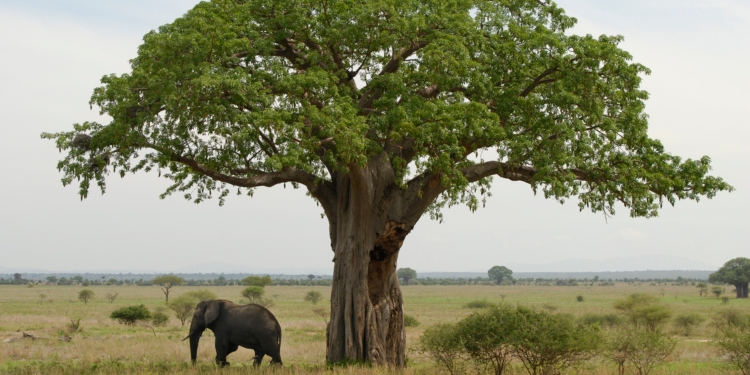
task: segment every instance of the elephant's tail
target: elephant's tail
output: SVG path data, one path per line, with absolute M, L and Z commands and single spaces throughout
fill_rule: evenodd
M 276 326 L 278 341 L 278 346 L 280 349 L 282 335 L 282 331 L 280 325 L 277 324 Z

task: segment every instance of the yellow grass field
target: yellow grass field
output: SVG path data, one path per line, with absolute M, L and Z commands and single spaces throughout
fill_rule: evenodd
M 96 296 L 87 305 L 77 300 L 77 294 L 83 286 L 0 286 L 0 373 L 37 374 L 60 374 L 99 373 L 103 374 L 138 373 L 230 374 L 241 373 L 318 374 L 419 374 L 448 373 L 414 348 L 425 328 L 440 322 L 455 322 L 474 311 L 463 306 L 468 302 L 480 299 L 495 303 L 519 304 L 580 316 L 587 313 L 613 313 L 613 301 L 632 293 L 647 293 L 659 296 L 675 315 L 684 312 L 697 312 L 707 319 L 689 338 L 674 334 L 679 341 L 677 348 L 664 364 L 651 374 L 738 374 L 725 365 L 710 342 L 713 332 L 711 317 L 721 309 L 733 308 L 750 313 L 750 301 L 732 299 L 726 305 L 716 298 L 699 297 L 696 287 L 644 283 L 640 285 L 587 286 L 404 286 L 405 312 L 419 320 L 419 327 L 407 327 L 408 353 L 408 369 L 392 370 L 383 368 L 343 367 L 328 368 L 325 364 L 325 321 L 312 310 L 322 308 L 329 309 L 327 298 L 316 306 L 302 300 L 308 291 L 317 290 L 325 296 L 331 295 L 328 287 L 268 286 L 265 295 L 276 300 L 272 310 L 283 328 L 282 357 L 286 367 L 280 369 L 269 367 L 267 357 L 261 369 L 251 369 L 252 351 L 244 349 L 230 355 L 228 359 L 232 364 L 229 369 L 218 369 L 213 364 L 214 351 L 211 331 L 205 331 L 199 350 L 199 365 L 190 366 L 188 342 L 182 340 L 189 330 L 172 316 L 167 326 L 153 328 L 146 326 L 127 327 L 110 319 L 108 314 L 120 307 L 144 303 L 151 311 L 164 307 L 164 295 L 158 287 L 120 286 L 90 286 Z M 237 302 L 241 299 L 239 286 L 216 287 L 177 287 L 173 289 L 170 299 L 190 290 L 209 289 L 222 298 Z M 578 368 L 566 370 L 570 374 L 615 374 L 615 366 L 604 359 L 595 359 Z M 70 342 L 59 342 L 58 335 L 72 319 L 81 319 L 82 332 L 74 333 Z M 6 340 L 21 337 L 23 332 L 44 338 L 39 340 Z M 112 305 L 103 297 L 108 293 L 120 293 Z M 519 365 L 510 373 L 525 374 Z M 583 296 L 583 303 L 576 300 L 578 295 Z

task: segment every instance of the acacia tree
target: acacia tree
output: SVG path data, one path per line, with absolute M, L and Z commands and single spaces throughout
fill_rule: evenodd
M 721 283 L 730 284 L 735 286 L 737 298 L 748 298 L 748 286 L 750 282 L 750 259 L 742 257 L 738 257 L 727 262 L 716 272 L 709 275 L 709 282 L 714 283 Z
M 165 295 L 165 303 L 169 303 L 169 295 L 171 288 L 181 285 L 185 284 L 184 278 L 174 275 L 168 274 L 170 275 L 162 275 L 157 277 L 152 280 L 152 283 L 161 287 L 161 289 Z
M 641 76 L 649 71 L 618 47 L 620 36 L 576 36 L 565 33 L 576 22 L 550 1 L 422 0 L 387 1 L 217 0 L 202 2 L 181 18 L 146 35 L 128 74 L 105 76 L 90 101 L 112 120 L 105 124 L 90 122 L 74 125 L 72 131 L 41 135 L 66 153 L 58 165 L 65 185 L 79 179 L 81 200 L 88 195 L 93 182 L 104 192 L 107 175 L 152 170 L 174 182 L 162 196 L 178 192 L 197 203 L 216 196 L 221 204 L 230 192 L 251 194 L 255 188 L 287 184 L 304 187 L 322 208 L 328 220 L 334 267 L 327 361 L 360 360 L 403 367 L 406 360 L 402 302 L 396 271 L 398 254 L 405 239 L 425 213 L 438 220 L 445 205 L 465 204 L 473 211 L 486 199 L 493 176 L 526 183 L 534 190 L 561 202 L 578 197 L 580 208 L 613 215 L 617 201 L 629 208 L 632 216 L 654 217 L 663 202 L 708 197 L 732 188 L 720 178 L 709 176 L 710 159 L 685 160 L 665 152 L 660 142 L 648 137 Z

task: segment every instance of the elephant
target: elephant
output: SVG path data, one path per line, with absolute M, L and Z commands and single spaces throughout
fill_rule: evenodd
M 280 355 L 281 335 L 281 328 L 275 316 L 266 308 L 256 304 L 238 305 L 226 300 L 207 300 L 198 303 L 194 312 L 189 333 L 182 341 L 190 339 L 191 360 L 195 364 L 199 341 L 203 331 L 207 328 L 213 331 L 215 337 L 216 363 L 222 367 L 230 364 L 226 361 L 227 355 L 237 350 L 241 346 L 255 351 L 254 366 L 260 365 L 265 354 L 272 358 L 271 364 L 283 365 Z

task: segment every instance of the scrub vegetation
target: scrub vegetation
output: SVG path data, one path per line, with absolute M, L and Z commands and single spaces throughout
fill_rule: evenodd
M 620 360 L 626 373 L 671 374 L 741 374 L 740 369 L 747 370 L 748 315 L 750 300 L 733 298 L 727 306 L 715 298 L 700 296 L 693 283 L 608 282 L 575 286 L 541 285 L 520 282 L 515 285 L 416 285 L 404 287 L 405 312 L 420 324 L 406 324 L 407 366 L 400 374 L 417 374 L 486 373 L 521 374 L 561 370 L 563 374 L 605 375 L 618 373 Z M 94 299 L 85 304 L 77 300 L 79 286 L 41 285 L 28 289 L 23 285 L 1 285 L 0 290 L 0 373 L 37 374 L 138 374 L 142 373 L 217 374 L 247 373 L 252 363 L 253 352 L 242 348 L 230 356 L 231 368 L 221 370 L 213 365 L 214 350 L 211 331 L 204 332 L 205 340 L 199 348 L 197 367 L 190 366 L 188 343 L 180 341 L 187 332 L 175 310 L 165 308 L 163 291 L 157 286 L 90 286 L 96 295 L 119 294 L 116 300 Z M 305 297 L 311 290 L 328 297 L 330 286 L 269 286 L 264 287 L 275 302 L 271 309 L 281 324 L 283 330 L 282 353 L 286 367 L 274 370 L 265 364 L 255 373 L 302 374 L 390 374 L 386 368 L 362 366 L 332 367 L 325 364 L 326 322 Z M 515 329 L 524 325 L 543 326 L 557 335 L 529 336 L 528 330 L 519 329 L 516 336 L 506 336 L 525 345 L 501 346 L 509 351 L 492 351 L 493 338 L 474 328 L 490 325 L 501 317 L 515 317 Z M 198 301 L 197 294 L 238 301 L 245 286 L 180 286 L 170 296 L 170 305 L 183 300 Z M 132 325 L 121 324 L 109 316 L 118 309 L 141 305 L 152 313 L 160 311 L 171 318 L 161 327 L 150 320 L 141 320 Z M 444 343 L 442 356 L 453 362 L 451 370 L 420 344 L 430 339 L 437 340 L 448 332 L 457 341 Z M 560 355 L 550 360 L 534 356 L 553 349 Z M 476 301 L 486 302 L 487 308 L 467 309 L 467 305 Z M 70 321 L 77 321 L 79 326 L 71 333 Z M 579 295 L 586 296 L 585 303 L 576 302 Z M 461 339 L 473 337 L 470 345 Z M 24 333 L 37 339 L 22 338 Z M 40 293 L 46 296 L 40 303 Z

